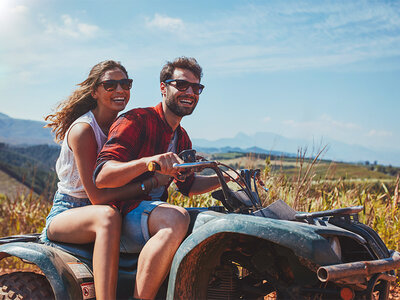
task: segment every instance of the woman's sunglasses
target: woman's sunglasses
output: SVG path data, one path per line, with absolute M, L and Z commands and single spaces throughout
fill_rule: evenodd
M 194 94 L 198 95 L 201 94 L 204 88 L 204 85 L 197 83 L 192 83 L 185 80 L 177 79 L 169 79 L 165 81 L 163 82 L 167 84 L 168 84 L 172 82 L 175 82 L 175 85 L 171 85 L 173 86 L 180 91 L 186 91 L 191 85 Z
M 122 79 L 120 80 L 106 80 L 99 83 L 99 85 L 103 85 L 104 89 L 107 91 L 113 91 L 117 88 L 118 84 L 120 85 L 122 89 L 126 90 L 130 90 L 131 89 L 133 80 L 131 79 Z

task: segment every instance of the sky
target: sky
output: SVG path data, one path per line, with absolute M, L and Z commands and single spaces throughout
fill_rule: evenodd
M 80 82 L 86 78 L 92 66 L 101 61 L 109 59 L 119 60 L 126 68 L 134 82 L 127 110 L 137 107 L 154 106 L 161 100 L 159 86 L 159 72 L 166 62 L 180 56 L 195 57 L 203 68 L 202 82 L 205 87 L 195 112 L 181 122 L 192 138 L 204 138 L 212 140 L 234 136 L 240 132 L 251 135 L 257 132 L 272 132 L 286 137 L 313 140 L 333 140 L 366 147 L 400 152 L 400 1 L 241 1 L 237 0 L 169 1 L 113 1 L 0 0 L 0 111 L 14 118 L 41 120 L 54 109 L 58 102 L 67 98 Z

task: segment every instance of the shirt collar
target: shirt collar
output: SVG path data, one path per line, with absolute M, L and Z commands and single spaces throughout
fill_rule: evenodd
M 154 107 L 154 108 L 159 117 L 161 118 L 171 131 L 172 134 L 172 129 L 168 123 L 166 119 L 163 111 L 162 102 L 161 102 Z M 180 123 L 177 128 L 176 127 L 177 132 L 181 132 L 181 128 Z

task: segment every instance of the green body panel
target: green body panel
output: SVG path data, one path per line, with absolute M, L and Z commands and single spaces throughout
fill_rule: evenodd
M 177 281 L 181 280 L 179 272 L 183 272 L 182 268 L 186 268 L 184 274 L 190 274 L 190 264 L 187 264 L 185 259 L 194 251 L 197 258 L 208 252 L 207 249 L 199 249 L 199 247 L 212 247 L 218 240 L 208 244 L 204 242 L 216 236 L 227 235 L 231 234 L 236 237 L 241 235 L 246 236 L 251 236 L 261 240 L 266 240 L 278 245 L 292 250 L 295 255 L 312 262 L 317 265 L 328 265 L 340 263 L 340 259 L 333 252 L 329 243 L 326 239 L 317 233 L 321 228 L 317 226 L 312 226 L 303 223 L 237 214 L 225 214 L 213 212 L 201 212 L 197 217 L 192 232 L 184 241 L 179 248 L 174 258 L 171 269 L 169 279 L 167 299 L 183 298 L 176 295 L 175 287 Z
M 69 262 L 74 263 L 79 261 L 72 256 L 60 250 L 41 244 L 29 242 L 14 242 L 12 243 L 0 245 L 0 260 L 8 256 L 14 256 L 37 265 L 45 275 L 51 286 L 56 299 L 63 300 L 82 299 L 82 292 L 78 281 L 67 264 Z

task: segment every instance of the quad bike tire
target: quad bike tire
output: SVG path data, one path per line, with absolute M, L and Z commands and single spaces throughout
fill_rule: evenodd
M 15 272 L 0 276 L 0 300 L 15 300 L 30 299 L 35 300 L 54 299 L 54 295 L 51 287 L 45 276 L 36 273 L 30 272 Z

